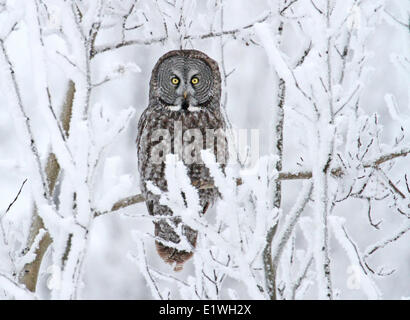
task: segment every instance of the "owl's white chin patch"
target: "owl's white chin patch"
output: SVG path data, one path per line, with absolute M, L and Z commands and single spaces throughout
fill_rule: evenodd
M 180 111 L 182 107 L 179 105 L 169 105 L 171 106 L 167 106 L 170 111 Z M 201 110 L 201 108 L 196 106 L 192 106 L 190 105 L 187 109 L 188 111 L 193 112 L 197 112 Z
M 188 111 L 192 112 L 196 112 L 201 110 L 201 108 L 196 106 L 189 106 L 188 109 Z
M 169 110 L 174 111 L 178 111 L 182 108 L 181 107 L 180 105 L 175 105 L 177 106 L 168 106 Z

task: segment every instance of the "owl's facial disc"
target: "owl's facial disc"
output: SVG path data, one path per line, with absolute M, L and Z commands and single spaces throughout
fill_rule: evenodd
M 211 100 L 213 89 L 213 81 L 211 69 L 203 60 L 187 57 L 178 56 L 172 57 L 164 61 L 160 67 L 158 73 L 159 86 L 161 99 L 172 111 L 199 111 L 207 101 Z
M 190 75 L 199 73 L 197 70 L 190 70 L 189 72 L 180 75 L 182 79 L 181 83 L 177 86 L 176 91 L 177 95 L 175 101 L 175 106 L 179 106 L 181 110 L 193 111 L 197 111 L 199 110 L 198 106 L 198 102 L 195 96 L 196 92 L 195 91 L 195 85 L 193 82 L 197 83 L 199 77 Z M 197 81 L 192 81 L 193 77 Z M 175 73 L 179 73 L 176 70 Z

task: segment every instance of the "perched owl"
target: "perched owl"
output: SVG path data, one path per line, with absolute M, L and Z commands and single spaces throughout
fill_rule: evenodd
M 137 142 L 141 191 L 145 198 L 149 214 L 155 216 L 168 216 L 167 219 L 158 219 L 155 223 L 156 248 L 161 258 L 166 262 L 174 265 L 176 271 L 181 270 L 184 262 L 190 258 L 196 245 L 197 232 L 184 224 L 179 217 L 168 218 L 174 214 L 167 206 L 159 204 L 159 197 L 147 189 L 147 180 L 151 182 L 162 191 L 167 191 L 167 182 L 165 176 L 165 156 L 170 153 L 178 154 L 187 168 L 188 175 L 193 186 L 197 188 L 202 209 L 201 215 L 205 213 L 209 206 L 213 204 L 219 194 L 217 189 L 212 187 L 213 181 L 208 170 L 203 163 L 199 153 L 201 149 L 212 149 L 217 159 L 223 169 L 228 157 L 228 145 L 224 134 L 226 127 L 226 123 L 220 109 L 221 85 L 220 73 L 217 63 L 202 52 L 195 50 L 175 50 L 167 53 L 160 58 L 153 69 L 150 82 L 149 103 L 139 120 Z M 182 233 L 192 247 L 190 251 L 178 250 L 171 245 L 182 241 L 174 228 L 182 223 Z M 204 188 L 200 186 L 209 186 Z

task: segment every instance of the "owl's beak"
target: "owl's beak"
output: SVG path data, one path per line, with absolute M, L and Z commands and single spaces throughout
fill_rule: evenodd
M 187 110 L 189 107 L 190 102 L 188 100 L 188 93 L 189 92 L 185 91 L 183 93 L 183 99 L 181 103 L 181 106 L 183 110 Z

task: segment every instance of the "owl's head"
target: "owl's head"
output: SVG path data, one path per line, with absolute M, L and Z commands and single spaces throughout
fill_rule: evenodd
M 183 110 L 192 111 L 202 107 L 212 107 L 218 104 L 210 102 L 219 101 L 221 93 L 220 90 L 221 79 L 217 63 L 202 52 L 195 50 L 175 50 L 167 53 L 160 58 L 153 70 L 150 84 L 151 88 L 150 97 L 159 99 L 162 103 L 175 109 L 173 110 Z

